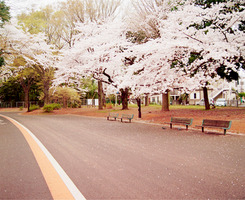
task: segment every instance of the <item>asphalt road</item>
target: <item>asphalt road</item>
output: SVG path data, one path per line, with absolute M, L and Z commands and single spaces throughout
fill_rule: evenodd
M 25 116 L 6 112 L 1 114 L 12 117 L 25 126 L 40 140 L 64 170 L 86 199 L 245 199 L 245 136 L 209 134 L 204 134 L 200 131 L 189 130 L 189 131 L 174 129 L 162 129 L 161 126 L 136 123 L 124 123 L 98 118 L 93 118 L 71 115 L 59 115 Z M 19 130 L 4 118 L 0 117 L 0 199 L 33 199 L 33 197 L 41 199 L 51 199 L 52 197 L 30 148 Z

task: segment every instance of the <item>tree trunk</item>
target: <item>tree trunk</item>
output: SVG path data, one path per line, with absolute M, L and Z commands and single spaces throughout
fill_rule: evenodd
M 30 89 L 28 87 L 24 87 L 26 88 L 22 88 L 24 89 L 25 99 L 25 108 L 27 108 L 27 111 L 30 112 L 30 106 L 29 97 L 29 93 Z
M 49 104 L 49 83 L 43 83 L 44 87 L 43 85 L 44 100 L 44 104 Z
M 169 90 L 166 91 L 166 92 L 162 94 L 162 111 L 170 111 L 169 106 Z
M 149 106 L 149 96 L 147 94 L 145 97 L 145 106 Z
M 67 97 L 63 97 L 63 108 L 67 108 L 68 106 L 68 101 Z
M 103 100 L 103 88 L 102 81 L 98 81 L 98 91 L 99 105 L 98 109 L 101 110 L 103 110 L 103 103 L 104 105 Z
M 30 111 L 29 97 L 30 87 L 31 89 L 31 84 L 32 80 L 31 79 L 27 81 L 27 83 L 26 85 L 23 79 L 20 79 L 20 84 L 22 87 L 24 92 L 25 98 L 24 96 L 25 105 L 25 109 L 26 107 L 29 113 Z
M 205 110 L 210 110 L 210 106 L 208 96 L 208 92 L 207 87 L 203 87 L 204 100 L 205 106 Z
M 137 101 L 138 109 L 138 118 L 141 118 L 142 117 L 141 110 L 141 98 L 137 98 L 136 101 Z
M 119 90 L 121 91 L 122 108 L 122 110 L 128 110 L 128 88 L 124 89 Z
M 185 98 L 186 105 L 189 105 L 189 94 L 186 94 L 186 100 Z
M 28 108 L 29 94 L 29 92 L 27 88 L 25 88 L 24 91 L 24 96 L 25 94 L 24 100 L 25 98 L 25 105 L 24 103 L 25 106 L 23 107 Z

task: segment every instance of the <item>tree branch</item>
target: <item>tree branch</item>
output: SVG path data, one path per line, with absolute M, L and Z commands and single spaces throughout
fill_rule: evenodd
M 197 41 L 201 43 L 204 43 L 202 41 L 195 38 L 183 32 L 183 34 L 192 39 Z
M 110 75 L 105 72 L 107 68 L 106 67 L 103 71 L 103 75 L 104 75 L 109 79 L 107 80 L 111 83 L 115 82 L 111 79 Z
M 116 89 L 117 87 L 117 85 L 116 85 L 111 82 L 100 79 L 102 78 L 97 78 L 94 73 L 92 76 L 95 80 L 100 81 L 109 85 L 111 85 L 115 87 Z

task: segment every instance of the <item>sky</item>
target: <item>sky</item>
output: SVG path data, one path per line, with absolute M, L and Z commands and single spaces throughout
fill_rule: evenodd
M 53 5 L 58 3 L 59 2 L 66 1 L 64 0 L 5 0 L 6 5 L 10 6 L 11 12 L 11 16 L 18 16 L 16 15 L 23 13 L 21 12 L 31 11 L 33 9 L 35 10 L 40 8 L 41 7 L 45 7 L 47 5 Z
M 44 7 L 47 5 L 54 5 L 58 3 L 59 2 L 63 2 L 67 0 L 5 0 L 6 5 L 10 6 L 10 8 L 11 16 L 14 17 L 24 12 L 27 12 L 32 10 L 32 9 L 36 10 L 40 8 L 40 7 Z M 123 3 L 127 3 L 130 1 L 128 0 L 124 0 Z

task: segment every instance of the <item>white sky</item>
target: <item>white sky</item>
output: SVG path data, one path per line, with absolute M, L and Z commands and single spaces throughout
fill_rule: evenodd
M 33 9 L 35 10 L 40 8 L 41 7 L 45 7 L 47 5 L 53 5 L 58 3 L 56 2 L 66 1 L 64 0 L 5 0 L 6 5 L 10 6 L 11 14 L 12 18 L 13 17 L 17 15 L 22 13 L 23 12 L 28 12 L 32 10 Z

